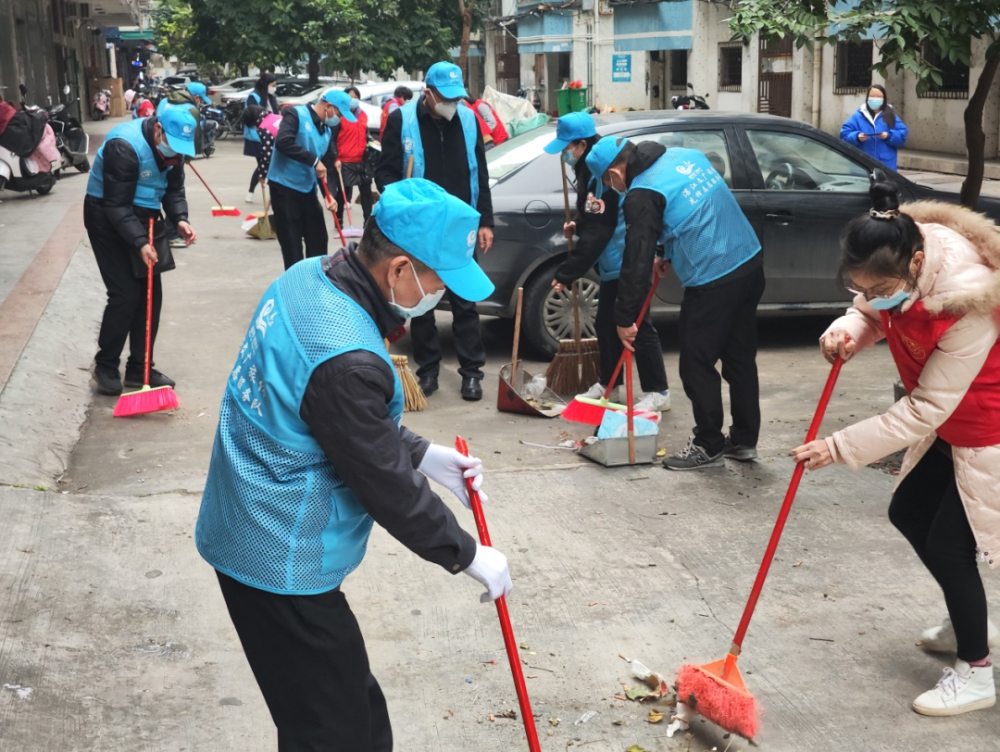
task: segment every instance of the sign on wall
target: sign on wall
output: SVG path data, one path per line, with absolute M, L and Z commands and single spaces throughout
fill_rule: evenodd
M 631 81 L 631 54 L 616 54 L 612 56 L 612 82 L 619 83 L 626 83 Z

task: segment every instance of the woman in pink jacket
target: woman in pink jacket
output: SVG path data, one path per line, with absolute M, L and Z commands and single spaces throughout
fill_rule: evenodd
M 914 699 L 913 710 L 924 715 L 951 716 L 995 705 L 996 695 L 989 651 L 998 634 L 987 618 L 987 602 L 976 560 L 1000 566 L 1000 282 L 1000 230 L 989 220 L 964 208 L 933 202 L 910 203 L 900 209 L 898 192 L 890 183 L 872 186 L 873 210 L 849 224 L 843 239 L 844 271 L 856 296 L 853 306 L 821 338 L 821 349 L 826 359 L 847 358 L 885 338 L 909 395 L 885 412 L 794 450 L 795 458 L 812 471 L 837 462 L 856 469 L 906 447 L 908 451 L 889 508 L 889 520 L 905 536 L 942 589 L 949 615 L 944 624 L 924 632 L 923 646 L 930 651 L 958 651 L 955 668 L 947 668 L 937 686 Z

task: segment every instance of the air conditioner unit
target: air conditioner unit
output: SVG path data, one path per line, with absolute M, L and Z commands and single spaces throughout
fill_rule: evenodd
M 74 20 L 78 20 L 90 18 L 90 3 L 83 3 L 71 2 L 66 4 L 66 18 Z

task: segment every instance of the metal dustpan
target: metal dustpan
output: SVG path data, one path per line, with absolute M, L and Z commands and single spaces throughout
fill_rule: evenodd
M 524 397 L 515 386 L 512 374 L 512 364 L 507 364 L 500 369 L 497 407 L 498 411 L 538 417 L 553 418 L 558 416 L 567 405 L 556 393 L 546 387 L 538 399 Z M 517 379 L 520 384 L 532 379 L 532 375 L 520 368 L 517 372 Z

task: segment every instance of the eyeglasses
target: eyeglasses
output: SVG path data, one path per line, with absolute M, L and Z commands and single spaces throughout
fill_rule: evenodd
M 898 291 L 895 291 L 889 294 L 872 294 L 867 291 L 858 289 L 851 287 L 845 287 L 845 290 L 857 296 L 858 295 L 864 296 L 867 301 L 880 300 L 878 299 L 887 300 L 896 295 Z

